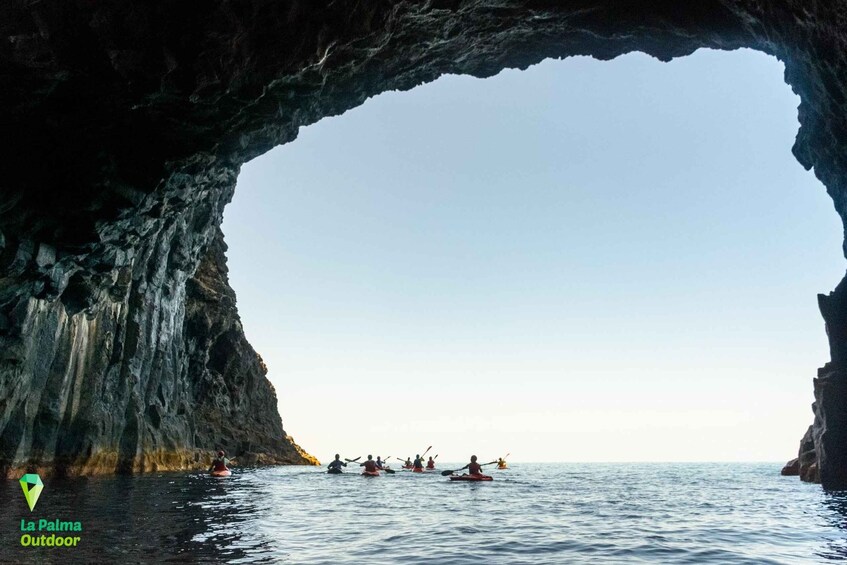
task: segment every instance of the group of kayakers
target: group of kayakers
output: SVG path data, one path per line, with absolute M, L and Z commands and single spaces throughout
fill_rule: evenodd
M 435 470 L 435 460 L 431 455 L 425 465 L 423 459 L 420 455 L 416 455 L 414 461 L 407 457 L 406 461 L 404 463 L 402 468 L 407 469 L 418 472 L 422 472 L 426 467 L 426 470 Z
M 378 456 L 374 461 L 373 456 L 369 454 L 364 462 L 359 463 L 358 458 L 341 460 L 340 454 L 336 454 L 334 459 L 327 467 L 329 474 L 339 474 L 343 472 L 341 467 L 346 467 L 348 463 L 354 463 L 363 468 L 362 475 L 378 476 L 381 470 L 393 474 L 387 461 Z M 417 454 L 413 460 L 408 456 L 403 463 L 402 468 L 414 472 L 435 471 L 435 460 L 438 456 L 431 456 L 425 461 L 423 456 Z M 468 464 L 461 468 L 453 471 L 446 471 L 442 474 L 452 474 L 467 469 L 470 476 L 483 476 L 482 471 L 483 464 L 479 464 L 477 456 L 472 455 Z M 501 457 L 496 460 L 483 465 L 497 464 L 497 469 L 508 469 L 505 458 Z
M 346 467 L 348 463 L 357 463 L 359 467 L 364 467 L 362 475 L 378 476 L 381 471 L 393 473 L 387 461 L 378 456 L 375 460 L 369 453 L 366 461 L 359 463 L 358 458 L 341 460 L 340 454 L 335 454 L 335 458 L 327 467 L 329 474 L 339 474 L 343 472 L 341 467 Z M 435 460 L 438 456 L 429 456 L 428 460 L 424 461 L 424 456 L 416 455 L 413 461 L 409 456 L 403 463 L 402 468 L 414 472 L 435 471 Z M 216 476 L 228 476 L 230 472 L 228 467 L 231 462 L 226 456 L 225 452 L 221 450 L 216 453 L 208 472 Z M 445 474 L 451 474 L 467 469 L 470 476 L 482 476 L 482 465 L 477 462 L 477 456 L 473 455 L 467 465 L 454 471 L 446 471 Z M 484 465 L 496 463 L 498 469 L 508 469 L 505 456 Z M 430 450 L 431 445 L 424 454 Z
M 348 463 L 356 463 L 365 468 L 365 472 L 372 472 L 390 470 L 388 460 L 383 460 L 380 455 L 374 460 L 372 455 L 368 455 L 366 462 L 358 463 L 359 458 L 342 461 L 339 454 L 335 454 L 335 459 L 327 466 L 330 473 L 337 473 L 341 472 L 341 466 L 346 467 Z M 432 457 L 431 455 L 426 462 L 421 455 L 416 455 L 414 459 L 407 457 L 401 468 L 418 472 L 422 472 L 425 470 L 435 470 L 435 459 L 439 456 Z

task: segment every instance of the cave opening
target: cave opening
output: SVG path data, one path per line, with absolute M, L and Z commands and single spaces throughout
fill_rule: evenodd
M 65 504 L 89 532 L 85 557 L 285 560 L 324 557 L 480 561 L 654 558 L 799 561 L 842 557 L 847 467 L 847 288 L 833 211 L 847 219 L 847 119 L 844 112 L 847 40 L 841 4 L 829 2 L 458 2 L 258 2 L 182 4 L 12 2 L 4 11 L 3 72 L 5 163 L 0 202 L 0 464 L 12 519 L 30 517 L 17 480 L 37 472 L 47 486 L 39 509 Z M 515 466 L 491 484 L 453 488 L 447 479 L 328 477 L 288 433 L 314 455 L 411 455 L 431 443 L 442 467 L 475 451 L 484 461 L 511 451 Z M 218 448 L 233 456 L 240 468 L 225 484 L 203 475 Z M 584 460 L 770 460 L 756 464 L 581 464 Z M 115 537 L 103 522 L 156 525 Z M 143 478 L 74 479 L 116 473 L 151 473 Z M 503 82 L 512 77 L 524 90 L 503 99 Z M 782 473 L 821 483 L 823 491 L 777 475 L 792 455 Z M 360 520 L 372 500 L 397 501 Z M 221 226 L 226 212 L 232 281 Z M 563 82 L 540 78 L 554 65 Z M 10 545 L 8 562 L 28 560 Z M 236 529 L 220 537 L 221 518 Z M 617 82 L 596 81 L 607 70 Z
M 266 361 L 286 425 L 310 451 L 324 457 L 342 445 L 367 452 L 376 441 L 385 446 L 440 443 L 449 454 L 463 455 L 457 428 L 473 434 L 475 450 L 496 452 L 521 444 L 523 460 L 626 461 L 655 460 L 780 460 L 790 455 L 809 420 L 809 376 L 828 352 L 813 298 L 842 277 L 841 228 L 823 186 L 790 155 L 797 125 L 797 98 L 783 80 L 781 63 L 757 51 L 701 51 L 665 64 L 635 52 L 606 63 L 582 57 L 544 62 L 525 71 L 508 70 L 485 80 L 450 75 L 406 93 L 384 93 L 352 111 L 305 128 L 296 142 L 273 150 L 243 167 L 234 199 L 224 215 L 231 278 L 248 338 Z M 339 430 L 327 414 L 364 414 L 372 411 L 386 418 L 365 418 Z

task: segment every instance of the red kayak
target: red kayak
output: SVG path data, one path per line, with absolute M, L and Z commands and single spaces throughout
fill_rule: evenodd
M 494 479 L 490 476 L 484 475 L 475 475 L 464 474 L 460 475 L 452 475 L 448 477 L 452 481 L 491 481 Z
M 413 468 L 412 471 L 418 473 L 422 473 L 424 470 L 421 468 Z
M 228 469 L 225 469 L 221 470 L 213 470 L 210 474 L 214 477 L 228 477 L 232 474 L 230 470 Z
M 368 471 L 366 470 L 362 472 L 362 476 L 364 476 L 379 477 L 380 475 L 379 471 Z

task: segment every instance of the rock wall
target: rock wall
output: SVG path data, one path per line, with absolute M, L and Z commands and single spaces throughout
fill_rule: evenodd
M 697 2 L 614 0 L 527 0 L 329 1 L 211 0 L 207 2 L 51 1 L 6 0 L 0 7 L 0 121 L 2 128 L 0 171 L 0 465 L 9 473 L 25 465 L 68 473 L 188 467 L 214 443 L 261 460 L 296 460 L 298 451 L 285 438 L 261 361 L 244 340 L 226 278 L 219 223 L 241 164 L 276 145 L 293 141 L 300 127 L 359 105 L 368 97 L 390 89 L 409 89 L 449 72 L 486 77 L 506 67 L 524 68 L 545 58 L 587 54 L 605 60 L 636 49 L 666 61 L 704 47 L 720 49 L 753 48 L 779 57 L 786 65 L 786 80 L 801 97 L 795 155 L 824 182 L 839 214 L 846 218 L 847 123 L 843 112 L 847 75 L 847 12 L 841 3 L 803 0 L 704 0 Z M 821 302 L 834 354 L 817 383 L 813 439 L 820 478 L 827 488 L 847 487 L 842 351 L 847 345 L 847 317 L 838 292 Z
M 25 467 L 42 473 L 81 474 L 186 469 L 206 466 L 211 451 L 221 448 L 245 461 L 288 463 L 315 462 L 286 437 L 276 407 L 276 395 L 266 376 L 265 365 L 245 340 L 226 273 L 225 247 L 219 227 L 224 206 L 231 198 L 235 171 L 211 169 L 193 175 L 175 175 L 164 190 L 169 193 L 159 208 L 144 210 L 120 228 L 122 237 L 72 256 L 47 244 L 14 241 L 11 268 L 6 273 L 26 282 L 25 290 L 15 284 L 4 284 L 0 296 L 8 309 L 2 334 L 0 463 L 6 475 L 18 475 Z M 97 252 L 106 247 L 105 257 Z

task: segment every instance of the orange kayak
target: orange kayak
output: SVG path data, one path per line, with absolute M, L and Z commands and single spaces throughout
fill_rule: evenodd
M 366 476 L 379 477 L 380 475 L 379 471 L 368 471 L 366 470 L 362 472 L 362 476 Z
M 452 481 L 491 481 L 494 479 L 490 476 L 484 475 L 476 475 L 465 474 L 461 475 L 452 475 L 448 477 Z
M 221 470 L 213 470 L 210 474 L 214 477 L 228 477 L 232 474 L 230 470 L 228 469 L 225 469 Z

